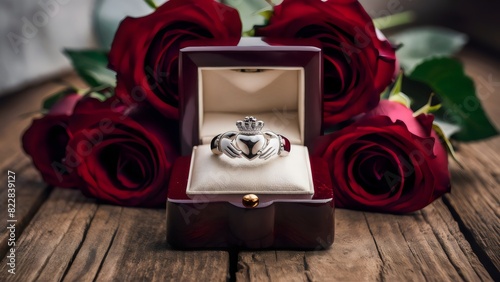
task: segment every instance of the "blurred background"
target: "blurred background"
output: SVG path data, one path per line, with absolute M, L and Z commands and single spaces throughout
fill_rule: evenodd
M 109 48 L 115 31 L 119 23 L 126 15 L 139 16 L 150 13 L 152 9 L 143 0 L 38 0 L 34 1 L 20 0 L 0 0 L 0 95 L 4 96 L 26 87 L 57 76 L 70 70 L 69 62 L 62 53 L 61 49 Z M 412 10 L 414 20 L 411 25 L 435 25 L 446 26 L 465 33 L 469 36 L 470 42 L 496 58 L 500 51 L 500 36 L 498 29 L 500 25 L 500 18 L 496 15 L 500 9 L 500 1 L 486 0 L 469 1 L 463 0 L 362 0 L 361 2 L 372 17 L 377 18 Z M 254 12 L 268 8 L 269 4 L 263 0 L 225 0 L 225 2 L 238 8 L 243 19 L 244 29 L 250 29 L 253 24 L 263 22 L 264 18 Z M 157 5 L 165 0 L 156 0 Z

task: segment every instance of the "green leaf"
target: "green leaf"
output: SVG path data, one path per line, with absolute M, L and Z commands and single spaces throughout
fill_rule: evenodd
M 396 81 L 383 92 L 381 96 L 381 99 L 385 99 L 396 102 L 400 103 L 409 108 L 411 108 L 412 101 L 411 100 L 406 94 L 401 91 L 402 89 L 403 72 L 400 72 Z
M 158 8 L 154 0 L 144 0 L 145 3 L 150 7 L 155 10 Z
M 433 99 L 434 93 L 431 93 L 428 100 L 426 104 L 416 111 L 413 113 L 414 117 L 416 117 L 420 115 L 421 114 L 426 114 L 433 113 L 437 111 L 441 108 L 442 105 L 440 104 L 432 105 L 432 101 Z
M 77 89 L 76 89 L 72 87 L 69 87 L 65 89 L 54 94 L 43 100 L 42 105 L 42 109 L 47 111 L 50 110 L 55 103 L 64 97 L 68 95 L 78 93 Z
M 272 9 L 270 10 L 266 10 L 258 12 L 258 14 L 262 16 L 266 20 L 266 24 L 268 23 L 271 18 L 273 14 L 273 10 Z
M 98 87 L 104 85 L 115 87 L 116 83 L 116 76 L 115 72 L 107 68 L 108 61 L 107 52 L 99 50 L 65 50 L 65 54 L 69 57 L 75 70 L 84 81 L 92 87 Z
M 401 65 L 407 74 L 409 74 L 413 71 L 415 67 L 424 61 L 434 57 L 452 56 L 462 49 L 463 46 L 467 43 L 468 39 L 467 35 L 453 30 L 439 27 L 420 27 L 403 31 L 390 37 L 391 43 L 404 45 L 397 52 L 397 56 Z
M 450 138 L 453 134 L 457 133 L 460 129 L 460 127 L 454 124 L 448 123 L 436 116 L 435 115 L 434 124 L 435 124 L 439 126 L 443 133 L 446 138 Z
M 392 89 L 389 96 L 391 96 L 395 94 L 400 93 L 402 89 L 402 82 L 403 74 L 404 73 L 400 72 L 396 81 L 393 88 Z
M 393 95 L 398 93 L 401 92 L 402 88 L 402 82 L 403 74 L 401 71 L 395 82 L 386 87 L 384 91 L 382 93 L 380 98 L 383 99 L 388 99 Z
M 411 108 L 411 100 L 408 96 L 401 92 L 399 92 L 394 94 L 393 94 L 390 96 L 388 100 L 400 103 L 407 107 L 407 108 Z
M 444 132 L 441 128 L 439 124 L 433 123 L 432 127 L 439 137 L 444 143 L 447 151 L 462 169 L 463 167 L 463 166 L 459 160 L 454 150 L 453 146 L 448 138 Z
M 386 16 L 373 19 L 374 26 L 378 29 L 381 30 L 390 28 L 410 23 L 414 21 L 416 17 L 415 13 L 411 11 L 405 11 L 403 12 L 394 14 Z
M 390 84 L 389 86 L 385 88 L 385 90 L 381 93 L 380 98 L 382 100 L 384 100 L 385 98 L 385 100 L 389 98 L 391 89 L 391 88 Z
M 86 96 L 87 96 L 98 99 L 102 102 L 110 98 L 114 95 L 114 91 L 108 87 L 104 86 L 99 86 L 101 87 L 95 87 L 86 89 L 80 93 L 81 95 Z
M 452 136 L 455 139 L 462 141 L 472 141 L 487 138 L 495 135 L 498 133 L 488 119 L 483 109 L 479 100 L 476 96 L 475 88 L 472 79 L 465 75 L 462 65 L 457 60 L 448 58 L 437 58 L 425 62 L 416 67 L 410 77 L 412 79 L 427 84 L 438 97 L 442 104 L 442 108 L 438 113 L 446 122 L 460 126 L 460 131 Z
M 253 37 L 255 34 L 255 29 L 251 29 L 251 30 L 246 31 L 242 33 L 242 36 L 245 37 Z
M 230 6 L 238 10 L 241 19 L 242 25 L 242 29 L 246 34 L 243 36 L 248 36 L 248 31 L 252 30 L 256 26 L 263 26 L 267 24 L 266 13 L 263 14 L 261 13 L 272 9 L 272 5 L 268 2 L 264 0 L 254 0 L 250 1 L 234 0 L 222 0 L 221 2 L 226 5 Z
M 104 94 L 97 92 L 91 92 L 87 95 L 90 97 L 97 99 L 102 102 L 104 102 L 107 98 Z

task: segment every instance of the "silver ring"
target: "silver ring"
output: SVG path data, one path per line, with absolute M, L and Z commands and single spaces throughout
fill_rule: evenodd
M 211 149 L 214 154 L 217 155 L 225 154 L 231 158 L 241 158 L 242 156 L 249 160 L 253 160 L 257 158 L 266 160 L 275 155 L 283 157 L 288 155 L 291 149 L 290 141 L 282 135 L 269 131 L 262 132 L 261 130 L 264 126 L 264 122 L 256 119 L 252 116 L 247 116 L 243 121 L 239 120 L 235 123 L 240 132 L 233 131 L 229 131 L 218 135 L 213 138 L 211 142 Z

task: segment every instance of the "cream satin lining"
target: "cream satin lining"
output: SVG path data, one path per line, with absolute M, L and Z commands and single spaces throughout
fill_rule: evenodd
M 304 118 L 304 68 L 264 68 L 259 72 L 240 72 L 234 70 L 250 68 L 242 67 L 217 68 L 199 68 L 199 100 L 200 137 L 202 144 L 208 144 L 215 135 L 228 131 L 236 130 L 235 122 L 242 119 L 246 116 L 252 115 L 266 123 L 265 129 L 282 134 L 288 138 L 292 144 L 303 144 Z
M 215 195 L 241 194 L 243 195 L 249 193 L 275 195 L 294 195 L 299 198 L 310 199 L 314 192 L 313 184 L 308 152 L 306 147 L 298 145 L 293 145 L 290 154 L 286 157 L 280 157 L 276 156 L 269 160 L 265 161 L 258 159 L 252 161 L 242 158 L 236 159 L 232 159 L 224 155 L 217 156 L 212 154 L 211 150 L 209 145 L 201 145 L 193 149 L 192 159 L 188 185 L 186 192 L 192 198 L 197 195 L 211 195 L 211 197 L 218 197 Z

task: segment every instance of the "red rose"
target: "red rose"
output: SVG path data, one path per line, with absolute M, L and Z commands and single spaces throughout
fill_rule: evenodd
M 326 137 L 324 146 L 316 151 L 329 162 L 335 195 L 335 204 L 339 207 L 397 213 L 403 213 L 415 211 L 424 207 L 443 194 L 450 191 L 450 179 L 447 154 L 437 135 L 432 129 L 433 116 L 422 114 L 414 119 L 412 111 L 399 103 L 383 100 L 376 108 L 351 125 Z
M 171 166 L 179 151 L 177 143 L 178 137 L 178 126 L 176 122 L 165 118 L 154 110 L 145 106 L 137 107 L 128 107 L 115 97 L 102 103 L 96 99 L 88 98 L 80 102 L 76 107 L 68 127 L 71 137 L 66 154 L 66 164 L 69 169 L 75 170 L 85 183 L 80 188 L 85 195 L 120 205 L 154 207 L 165 203 L 170 170 Z
M 338 0 L 334 1 L 308 0 L 284 0 L 284 2 L 274 8 L 274 13 L 268 26 L 257 30 L 256 34 L 260 36 L 295 38 L 315 38 L 321 42 L 324 60 L 324 121 L 326 126 L 331 126 L 374 108 L 378 104 L 380 95 L 385 88 L 391 83 L 396 66 L 395 52 L 390 43 L 383 37 L 379 38 L 373 24 L 372 20 L 357 0 Z
M 65 96 L 55 103 L 47 114 L 43 117 L 38 119 L 34 119 L 31 125 L 22 136 L 22 142 L 24 150 L 32 158 L 34 165 L 40 172 L 44 181 L 50 185 L 66 188 L 77 187 L 80 182 L 79 177 L 74 173 L 69 173 L 63 164 L 63 160 L 65 156 L 65 148 L 69 140 L 67 129 L 69 118 L 73 111 L 75 105 L 81 96 L 75 93 Z
M 211 0 L 170 0 L 149 15 L 139 18 L 127 17 L 120 25 L 114 39 L 109 57 L 110 67 L 117 72 L 118 83 L 117 88 L 118 95 L 125 101 L 131 99 L 137 102 L 146 100 L 166 116 L 172 118 L 178 118 L 178 61 L 180 45 L 189 40 L 209 38 L 219 39 L 240 38 L 242 28 L 239 16 L 237 11 L 229 7 Z

